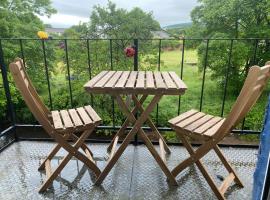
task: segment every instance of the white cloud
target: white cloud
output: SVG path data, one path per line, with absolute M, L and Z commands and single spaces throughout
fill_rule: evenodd
M 40 16 L 40 18 L 44 23 L 53 25 L 53 27 L 61 28 L 65 28 L 69 27 L 73 25 L 77 25 L 80 22 L 88 22 L 89 20 L 89 18 L 85 17 L 81 17 L 73 15 L 61 14 L 60 13 L 58 14 L 53 15 L 49 18 L 44 16 Z

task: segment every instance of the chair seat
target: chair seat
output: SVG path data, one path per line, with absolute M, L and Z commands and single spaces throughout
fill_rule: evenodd
M 168 121 L 173 129 L 180 131 L 180 132 L 185 134 L 188 136 L 201 139 L 208 139 L 212 137 L 223 123 L 225 120 L 225 118 L 218 117 L 206 114 L 192 109 Z
M 82 130 L 88 127 L 88 126 L 95 125 L 99 124 L 101 122 L 101 118 L 98 115 L 90 105 L 82 107 L 80 107 L 75 109 L 61 110 L 51 111 L 51 114 L 53 125 L 56 130 L 71 129 Z

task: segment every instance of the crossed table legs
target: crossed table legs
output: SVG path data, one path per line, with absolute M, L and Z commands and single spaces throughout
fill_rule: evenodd
M 114 138 L 112 142 L 108 148 L 108 151 L 110 151 L 110 156 L 108 162 L 106 166 L 97 179 L 95 184 L 100 185 L 124 151 L 136 133 L 138 133 L 141 137 L 150 152 L 153 156 L 164 173 L 167 177 L 170 184 L 173 185 L 177 185 L 175 178 L 169 170 L 165 163 L 165 152 L 170 153 L 169 149 L 163 138 L 151 120 L 149 115 L 155 107 L 160 100 L 163 94 L 158 94 L 160 95 L 155 95 L 147 107 L 143 110 L 142 103 L 144 102 L 148 95 L 143 95 L 140 100 L 134 95 L 132 96 L 135 106 L 131 112 L 120 95 L 115 95 L 115 98 L 120 108 L 126 116 L 127 118 L 123 125 L 117 133 Z M 141 127 L 146 121 L 157 136 L 158 136 L 160 145 L 161 157 L 157 152 L 149 138 L 146 135 L 146 134 Z M 124 131 L 130 123 L 134 123 L 133 128 L 129 132 L 122 143 L 116 151 L 116 147 L 119 137 L 124 134 Z M 139 110 L 141 114 L 138 119 L 133 115 Z

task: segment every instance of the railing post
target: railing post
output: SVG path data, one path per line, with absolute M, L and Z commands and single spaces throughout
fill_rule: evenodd
M 207 64 L 208 54 L 209 43 L 209 39 L 207 39 L 206 42 L 206 48 L 204 62 L 203 72 L 203 76 L 201 90 L 200 105 L 199 111 L 202 111 L 202 107 L 203 99 L 204 92 L 205 78 Z
M 52 101 L 51 88 L 49 74 L 47 59 L 46 51 L 45 42 L 44 40 L 41 40 L 42 44 L 43 56 L 44 62 L 45 72 L 47 83 L 47 87 L 48 89 L 49 99 L 50 108 L 52 111 L 53 107 Z
M 135 49 L 134 62 L 133 70 L 136 71 L 138 71 L 138 49 L 139 51 L 138 44 L 138 39 L 134 39 L 133 44 Z M 138 137 L 137 132 L 134 139 L 134 145 L 137 146 L 138 144 Z M 137 120 L 137 112 L 135 115 L 135 116 Z
M 15 121 L 15 113 L 11 97 L 9 84 L 7 74 L 7 70 L 4 59 L 4 55 L 2 45 L 2 40 L 0 40 L 0 63 L 1 71 L 3 82 L 4 89 L 7 102 L 8 115 L 13 126 L 14 126 L 16 122 Z
M 183 38 L 182 41 L 182 47 L 181 62 L 181 66 L 180 77 L 182 81 L 183 79 L 183 72 L 184 60 L 185 46 L 185 38 Z M 179 116 L 180 112 L 181 100 L 181 95 L 179 95 L 178 102 L 178 109 L 177 113 Z
M 231 64 L 231 60 L 233 48 L 233 44 L 234 40 L 232 39 L 231 39 L 229 52 L 228 65 L 226 71 L 225 78 L 224 91 L 222 105 L 221 113 L 221 117 L 223 117 L 224 113 L 225 103 L 227 93 L 227 89 L 228 83 L 229 75 Z
M 158 66 L 158 71 L 160 71 L 161 59 L 161 46 L 162 42 L 160 38 L 159 40 L 159 42 L 158 49 L 159 47 L 158 52 L 158 65 L 157 68 Z M 156 109 L 156 121 L 155 119 L 156 123 L 157 128 L 159 125 L 159 105 L 157 102 Z
M 113 55 L 112 48 L 113 50 L 112 45 L 112 39 L 109 40 L 110 52 L 110 65 L 112 71 L 113 69 Z M 113 114 L 112 112 L 113 116 L 113 126 L 115 129 L 115 102 L 113 97 L 111 97 L 112 101 L 112 108 Z
M 65 47 L 65 54 L 67 69 L 68 75 L 69 91 L 70 95 L 70 99 L 71 107 L 75 106 L 73 104 L 72 86 L 71 85 L 70 67 L 69 63 L 68 50 L 67 39 L 64 39 Z

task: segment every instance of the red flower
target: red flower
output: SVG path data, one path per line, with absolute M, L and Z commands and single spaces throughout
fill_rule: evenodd
M 124 51 L 127 57 L 133 57 L 135 54 L 136 53 L 135 48 L 131 47 L 127 47 L 127 49 L 126 47 Z

